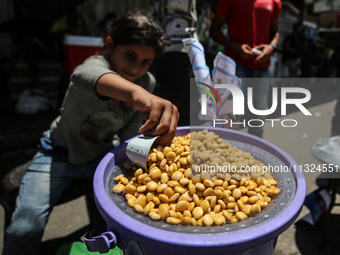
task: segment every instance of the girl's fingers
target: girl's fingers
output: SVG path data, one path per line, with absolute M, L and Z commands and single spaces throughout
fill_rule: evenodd
M 170 126 L 167 131 L 163 133 L 157 141 L 160 144 L 167 145 L 171 144 L 172 141 L 176 134 L 178 119 L 179 121 L 179 114 L 177 110 L 177 107 L 173 106 L 174 107 L 172 116 L 170 124 Z
M 149 108 L 151 109 L 146 120 L 146 123 L 141 127 L 139 131 L 144 134 L 148 134 L 159 135 L 167 130 L 169 128 L 163 123 L 170 123 L 170 121 L 172 113 L 171 107 L 171 103 L 165 100 L 158 100 L 158 102 L 154 101 L 153 102 L 152 106 Z
M 135 93 L 133 97 L 133 103 L 135 107 L 142 115 L 145 121 L 146 121 L 139 130 L 140 133 L 146 136 L 160 136 L 159 141 L 160 144 L 163 144 L 171 142 L 175 134 L 179 118 L 179 115 L 177 107 L 167 100 L 158 97 L 147 92 L 143 94 L 139 93 Z
M 172 113 L 172 107 L 170 106 L 160 106 L 156 107 L 150 112 L 148 120 L 146 122 L 140 130 L 141 133 L 149 135 L 160 135 L 168 130 L 170 126 Z
M 178 121 L 179 117 L 179 113 L 178 112 L 177 107 L 168 102 L 162 107 L 158 106 L 150 112 L 150 118 L 146 122 L 140 129 L 139 131 L 143 134 L 147 136 L 153 136 L 160 135 L 160 138 L 156 141 L 161 144 L 169 144 L 172 140 L 175 135 Z
M 155 133 L 155 129 L 159 123 L 162 113 L 163 109 L 162 111 L 161 107 L 156 107 L 151 110 L 146 119 L 147 119 L 145 123 L 139 130 L 139 132 L 145 135 L 158 135 Z

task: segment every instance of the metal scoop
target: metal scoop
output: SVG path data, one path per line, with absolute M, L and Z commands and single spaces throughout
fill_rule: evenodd
M 156 137 L 137 137 L 130 139 L 126 148 L 126 152 L 127 156 L 132 162 L 145 169 L 147 169 L 147 158 L 150 150 L 155 141 L 159 136 L 154 136 Z

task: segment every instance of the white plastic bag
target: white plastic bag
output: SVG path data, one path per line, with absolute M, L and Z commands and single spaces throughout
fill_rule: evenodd
M 43 91 L 38 89 L 33 89 L 35 90 L 25 90 L 20 96 L 18 101 L 16 105 L 16 112 L 19 114 L 36 114 L 40 112 L 49 110 L 52 106 L 46 95 Z

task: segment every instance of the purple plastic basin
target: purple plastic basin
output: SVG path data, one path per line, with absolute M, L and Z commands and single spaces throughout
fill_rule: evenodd
M 306 192 L 306 186 L 303 174 L 295 161 L 285 152 L 276 146 L 264 140 L 248 134 L 233 130 L 222 128 L 207 128 L 234 145 L 250 152 L 257 158 L 269 164 L 284 165 L 291 170 L 287 173 L 278 172 L 274 174 L 278 181 L 281 192 L 269 205 L 257 215 L 240 222 L 220 226 L 204 227 L 182 226 L 173 226 L 163 222 L 155 222 L 145 216 L 135 213 L 132 208 L 128 207 L 122 195 L 113 194 L 112 190 L 114 177 L 121 173 L 118 166 L 128 160 L 125 154 L 126 144 L 106 155 L 98 166 L 94 178 L 94 193 L 98 208 L 106 223 L 106 231 L 112 232 L 117 240 L 117 245 L 128 254 L 146 254 L 151 255 L 162 254 L 166 255 L 177 254 L 214 254 L 219 255 L 230 254 L 234 255 L 247 254 L 273 254 L 277 238 L 282 233 L 292 224 L 298 216 L 302 207 Z M 178 127 L 176 136 L 181 136 L 193 131 L 203 130 L 203 127 Z

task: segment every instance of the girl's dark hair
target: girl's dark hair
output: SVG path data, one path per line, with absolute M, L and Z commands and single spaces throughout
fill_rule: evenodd
M 133 44 L 142 45 L 147 45 L 153 47 L 155 50 L 156 56 L 160 56 L 163 52 L 164 46 L 162 42 L 163 32 L 161 28 L 150 18 L 140 12 L 128 12 L 123 16 L 114 21 L 111 27 L 110 35 L 115 45 L 129 45 Z

